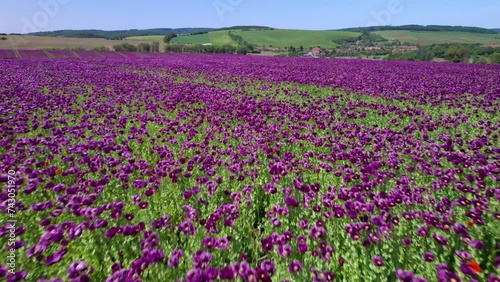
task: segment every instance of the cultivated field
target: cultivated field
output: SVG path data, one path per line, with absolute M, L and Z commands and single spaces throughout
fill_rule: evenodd
M 307 48 L 318 46 L 325 48 L 332 48 L 337 47 L 336 41 L 344 39 L 355 38 L 361 34 L 355 32 L 337 31 L 288 30 L 282 29 L 276 29 L 274 30 L 250 30 L 246 31 L 238 30 L 233 30 L 234 34 L 241 36 L 247 42 L 260 46 L 271 46 L 284 48 L 292 45 L 296 47 L 301 45 Z M 500 44 L 500 34 L 487 34 L 463 32 L 444 32 L 414 31 L 395 30 L 391 31 L 377 31 L 381 36 L 390 40 L 397 40 L 414 44 L 428 45 L 431 44 L 456 43 L 478 43 L 484 45 L 496 45 Z M 186 43 L 197 44 L 210 43 L 218 45 L 229 44 L 235 45 L 236 43 L 227 35 L 228 31 L 214 31 L 207 34 L 179 36 L 171 41 L 174 43 Z M 164 36 L 141 36 L 137 37 L 130 37 L 127 39 L 144 40 L 161 40 Z
M 236 31 L 235 34 L 242 36 L 242 38 L 248 42 L 261 46 L 268 46 L 281 47 L 283 48 L 293 46 L 297 47 L 301 45 L 308 49 L 317 46 L 325 48 L 338 47 L 333 41 L 355 38 L 360 35 L 359 33 L 338 31 L 323 31 L 301 30 L 288 30 L 280 29 L 278 30 L 265 30 L 243 31 Z
M 115 44 L 130 43 L 136 45 L 140 43 L 150 43 L 150 40 L 111 40 L 96 38 L 82 38 L 60 37 L 36 36 L 2 35 L 8 39 L 6 40 L 0 40 L 0 49 L 34 50 L 40 49 L 53 48 L 64 49 L 62 48 L 82 47 L 89 50 L 95 47 L 105 46 L 111 49 Z M 163 39 L 160 40 L 160 49 L 163 50 Z
M 0 190 L 0 278 L 9 281 L 285 281 L 499 281 L 500 265 L 500 114 L 500 65 L 485 65 L 322 59 L 281 58 L 227 55 L 163 54 L 155 58 L 105 58 L 0 60 Z
M 342 39 L 358 37 L 360 33 L 337 31 L 321 31 L 299 30 L 290 30 L 278 29 L 276 30 L 253 30 L 245 31 L 239 30 L 231 31 L 235 34 L 240 36 L 247 42 L 260 46 L 271 46 L 284 48 L 292 45 L 297 47 L 301 45 L 307 48 L 316 46 L 329 47 L 334 47 L 338 46 L 332 41 Z M 205 34 L 178 36 L 171 41 L 174 43 L 187 43 L 196 44 L 211 43 L 217 45 L 223 45 L 225 44 L 236 45 L 237 43 L 230 39 L 227 29 L 222 31 L 216 31 Z M 152 37 L 130 37 L 130 39 L 139 39 L 144 40 Z
M 172 39 L 173 44 L 174 43 L 185 44 L 199 44 L 212 43 L 212 41 L 208 33 L 204 34 L 193 35 L 181 36 L 176 36 L 178 37 Z
M 379 31 L 375 33 L 379 33 L 382 37 L 392 40 L 398 40 L 402 42 L 408 42 L 414 44 L 428 45 L 432 44 L 455 43 L 466 43 L 470 44 L 475 43 L 486 45 L 500 44 L 500 34 L 487 34 L 463 32 L 440 32 L 418 31 Z

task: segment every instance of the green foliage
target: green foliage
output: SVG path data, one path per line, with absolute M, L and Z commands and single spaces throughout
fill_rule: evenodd
M 228 44 L 224 45 L 213 45 L 191 44 L 169 44 L 165 45 L 165 52 L 175 52 L 198 53 L 207 53 L 230 54 L 246 54 L 252 51 L 248 49 L 242 45 L 237 46 L 233 46 Z
M 203 31 L 211 31 L 214 29 L 208 28 L 179 28 L 175 29 L 165 28 L 156 28 L 154 29 L 142 29 L 120 30 L 107 31 L 101 30 L 62 30 L 46 32 L 42 32 L 30 33 L 33 35 L 45 36 L 60 37 L 69 37 L 92 38 L 121 39 L 129 37 L 140 36 L 157 35 L 161 35 L 169 33 L 182 34 L 188 34 Z
M 375 33 L 368 32 L 367 30 L 362 30 L 362 34 L 357 37 L 349 38 L 338 38 L 331 41 L 333 42 L 340 45 L 344 47 L 347 47 L 348 45 L 355 44 L 361 46 L 370 46 L 379 45 L 376 43 L 383 42 L 388 42 L 388 40 L 380 35 Z
M 448 49 L 447 49 L 444 55 L 445 59 L 451 62 L 465 62 L 469 59 L 471 54 L 470 49 L 465 46 L 454 46 Z
M 361 27 L 341 29 L 341 30 L 358 32 L 369 31 L 371 32 L 376 31 L 399 30 L 414 31 L 430 31 L 437 32 L 435 31 L 460 32 L 482 33 L 484 34 L 493 34 L 497 33 L 496 31 L 484 28 L 475 27 L 459 26 L 434 25 L 429 25 L 425 26 L 421 25 L 403 25 L 401 26 L 381 26 Z
M 434 44 L 427 46 L 422 46 L 419 51 L 401 52 L 393 52 L 385 58 L 389 60 L 408 60 L 431 61 L 435 58 L 443 58 L 451 62 L 466 62 L 470 59 L 472 63 L 486 63 L 489 61 L 486 59 L 496 52 L 500 52 L 500 48 L 487 47 L 483 47 L 478 44 Z
M 130 51 L 134 52 L 138 51 L 138 50 L 137 46 L 131 44 L 125 43 L 121 43 L 123 44 L 118 44 L 113 46 L 113 49 L 116 51 Z
M 228 34 L 231 39 L 232 40 L 238 44 L 238 54 L 245 54 L 249 52 L 254 50 L 254 46 L 253 45 L 248 43 L 247 41 L 243 40 L 242 36 L 234 34 L 233 32 L 229 31 Z
M 198 32 L 193 32 L 188 35 L 195 35 L 206 34 L 209 32 L 207 31 L 196 31 Z
M 388 55 L 385 59 L 388 60 L 398 60 L 419 61 L 431 61 L 434 59 L 434 55 L 430 49 L 428 48 L 423 48 L 417 51 L 397 52 L 393 52 Z
M 79 46 L 74 46 L 76 47 L 68 47 L 64 48 L 64 50 L 77 51 L 82 51 L 87 50 L 83 47 Z
M 490 57 L 490 63 L 496 64 L 500 64 L 500 52 L 495 52 L 497 53 L 493 53 Z
M 425 49 L 421 49 L 417 51 L 416 50 L 415 58 L 416 60 L 421 61 L 431 61 L 434 59 L 434 55 L 430 49 L 426 48 Z
M 174 33 L 167 33 L 169 34 L 165 35 L 164 40 L 163 38 L 164 43 L 168 43 L 171 42 L 172 39 L 178 36 Z
M 110 49 L 108 47 L 104 46 L 96 46 L 98 47 L 94 47 L 90 50 L 95 51 L 110 51 Z
M 142 52 L 151 52 L 151 48 L 152 49 L 150 44 L 146 43 L 140 43 L 137 47 L 137 51 Z
M 263 26 L 233 26 L 231 27 L 227 27 L 216 29 L 215 31 L 233 30 L 244 30 L 242 31 L 249 30 L 274 30 L 274 28 Z
M 488 62 L 488 58 L 483 56 L 474 55 L 472 58 L 472 63 L 477 64 L 487 64 Z
M 160 44 L 158 41 L 155 41 L 151 43 L 151 51 L 154 52 L 159 52 Z

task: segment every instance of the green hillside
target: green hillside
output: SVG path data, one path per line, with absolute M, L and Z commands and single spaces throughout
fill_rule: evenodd
M 356 32 L 336 31 L 324 31 L 302 30 L 297 30 L 277 29 L 275 30 L 266 30 L 244 31 L 235 31 L 234 33 L 242 37 L 247 42 L 261 46 L 288 47 L 292 45 L 297 47 L 301 45 L 307 48 L 316 46 L 327 47 L 334 47 L 338 46 L 332 41 L 337 40 L 355 38 L 361 34 Z
M 357 38 L 362 33 L 351 31 L 327 30 L 323 31 L 305 30 L 273 29 L 261 29 L 243 30 L 230 30 L 233 34 L 241 36 L 243 40 L 251 44 L 259 46 L 269 46 L 285 48 L 291 46 L 309 48 L 316 46 L 320 46 L 324 48 L 330 48 L 337 47 L 336 43 L 345 40 Z M 453 43 L 476 43 L 488 45 L 496 44 L 500 44 L 500 34 L 494 34 L 475 32 L 453 31 L 435 31 L 403 30 L 398 29 L 394 30 L 382 30 L 374 32 L 389 40 L 397 40 L 410 43 L 423 45 Z M 238 45 L 235 41 L 231 40 L 227 30 L 216 30 L 204 34 L 186 35 L 178 35 L 176 38 L 172 39 L 172 43 L 187 44 L 200 44 L 211 43 L 215 45 L 222 45 L 229 44 L 234 46 Z M 163 41 L 163 35 L 151 35 L 147 36 L 140 36 L 128 37 L 125 39 L 134 40 L 142 40 Z
M 316 46 L 327 47 L 336 47 L 334 40 L 355 38 L 361 34 L 356 32 L 334 31 L 322 31 L 300 30 L 294 30 L 276 29 L 274 30 L 250 30 L 246 31 L 240 30 L 231 31 L 235 34 L 240 36 L 249 43 L 260 46 L 288 47 L 292 45 L 297 47 L 301 45 L 307 48 Z M 178 36 L 172 40 L 172 43 L 181 43 L 185 44 L 189 43 L 196 44 L 211 43 L 215 45 L 222 45 L 226 44 L 237 45 L 229 36 L 225 29 L 220 31 L 215 31 L 203 34 Z M 150 37 L 136 37 L 132 38 L 138 40 L 139 39 L 146 40 Z
M 178 36 L 172 39 L 171 41 L 172 43 L 189 44 L 198 44 L 211 43 L 208 33 L 204 33 L 206 34 L 188 35 L 182 36 Z
M 106 38 L 110 39 L 115 38 L 138 37 L 153 35 L 165 35 L 169 33 L 182 34 L 188 34 L 198 32 L 205 32 L 215 30 L 211 28 L 178 28 L 174 29 L 168 28 L 155 28 L 153 29 L 141 29 L 119 30 L 115 30 L 109 31 L 92 29 L 90 30 L 61 30 L 45 32 L 39 32 L 31 33 L 28 35 L 31 35 L 61 37 L 94 38 Z
M 209 32 L 208 34 L 210 38 L 210 42 L 214 44 L 215 45 L 221 45 L 228 44 L 236 46 L 238 44 L 235 42 L 229 37 L 228 32 L 229 31 L 215 31 L 213 32 Z M 249 42 L 252 43 L 254 42 Z
M 408 42 L 414 44 L 428 45 L 433 44 L 456 43 L 468 43 L 493 44 L 500 44 L 500 34 L 471 33 L 471 32 L 448 32 L 418 31 L 391 30 L 385 31 L 377 31 L 376 33 L 381 35 L 381 36 L 390 40 L 398 40 L 402 42 Z

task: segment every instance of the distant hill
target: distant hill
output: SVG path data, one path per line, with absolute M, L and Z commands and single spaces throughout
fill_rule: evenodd
M 393 31 L 396 30 L 419 31 L 428 31 L 435 32 L 439 31 L 444 32 L 444 31 L 449 32 L 466 32 L 473 33 L 494 34 L 499 32 L 491 29 L 482 28 L 478 27 L 458 26 L 433 25 L 426 25 L 428 26 L 420 25 L 402 25 L 400 26 L 377 26 L 363 27 L 359 27 L 340 29 L 338 30 L 359 32 L 366 31 L 385 31 L 389 30 Z
M 469 32 L 447 31 L 427 31 L 405 30 L 384 30 L 382 31 L 373 31 L 376 33 L 389 40 L 397 40 L 403 43 L 406 42 L 412 44 L 426 45 L 437 44 L 457 43 L 470 44 L 483 44 L 485 45 L 500 44 L 500 33 L 477 33 Z
M 496 29 L 491 29 L 497 32 L 498 33 L 500 33 L 500 28 L 494 28 Z
M 46 32 L 40 32 L 30 33 L 29 35 L 45 36 L 60 37 L 68 37 L 91 38 L 105 38 L 109 39 L 131 37 L 141 36 L 158 35 L 165 35 L 169 33 L 182 34 L 187 34 L 199 32 L 208 32 L 214 30 L 213 28 L 179 28 L 175 29 L 167 28 L 157 28 L 153 29 L 142 29 L 120 30 L 115 30 L 109 31 L 92 29 L 88 30 L 61 30 Z
M 242 38 L 242 40 L 254 45 L 261 46 L 269 46 L 283 48 L 293 46 L 298 47 L 302 45 L 305 48 L 310 48 L 318 46 L 325 48 L 333 48 L 338 46 L 337 42 L 344 40 L 357 38 L 361 33 L 357 32 L 339 31 L 326 31 L 304 30 L 272 29 L 233 29 L 229 30 L 218 30 L 203 34 L 180 36 L 173 39 L 171 43 L 194 44 L 200 44 L 211 43 L 215 45 L 238 45 L 229 35 L 229 32 Z M 146 39 L 141 37 L 132 39 Z
M 303 46 L 305 50 L 318 46 L 322 48 L 343 48 L 361 41 L 364 32 L 368 31 L 374 39 L 378 35 L 378 40 L 373 40 L 361 44 L 386 45 L 384 44 L 424 45 L 456 43 L 490 45 L 500 45 L 500 29 L 488 29 L 477 27 L 427 25 L 404 25 L 402 26 L 380 26 L 347 28 L 338 30 L 303 30 L 279 29 L 266 26 L 237 26 L 218 28 L 166 28 L 144 29 L 118 30 L 107 31 L 94 29 L 90 30 L 60 30 L 48 32 L 31 33 L 41 38 L 28 47 L 33 48 L 63 47 L 80 46 L 73 39 L 83 38 L 100 39 L 121 39 L 128 40 L 132 44 L 138 44 L 142 42 L 160 41 L 163 46 L 163 37 L 170 32 L 179 35 L 170 42 L 181 44 L 205 44 L 237 46 L 243 42 L 250 45 L 283 49 L 292 46 L 296 48 Z M 57 38 L 69 42 L 53 41 L 48 39 Z M 87 46 L 87 43 L 82 42 L 81 46 Z M 105 41 L 102 45 L 110 47 Z M 47 42 L 42 45 L 36 42 Z M 2 43 L 9 43 L 7 39 Z
M 274 30 L 274 28 L 265 26 L 233 26 L 229 27 L 226 27 L 215 29 L 215 31 L 232 30 Z
M 216 30 L 201 34 L 182 35 L 173 39 L 171 43 L 188 44 L 202 44 L 211 43 L 215 45 L 237 45 L 237 42 L 233 41 L 229 35 L 229 32 L 241 37 L 243 41 L 259 46 L 270 46 L 284 48 L 291 46 L 309 48 L 316 46 L 324 48 L 332 48 L 339 47 L 342 43 L 356 41 L 361 34 L 361 30 L 355 28 L 347 30 L 325 30 L 321 31 L 313 30 L 262 29 L 244 29 Z M 402 30 L 396 29 L 375 30 L 371 32 L 379 35 L 387 40 L 393 41 L 397 40 L 403 43 L 426 45 L 437 44 L 455 43 L 474 44 L 495 45 L 500 44 L 500 34 L 490 29 L 488 33 L 476 32 L 452 31 L 442 31 L 408 30 Z M 125 38 L 135 40 L 160 40 L 161 36 L 142 36 Z

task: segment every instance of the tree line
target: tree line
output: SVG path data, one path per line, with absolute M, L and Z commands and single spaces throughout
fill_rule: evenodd
M 360 32 L 367 31 L 371 32 L 375 31 L 396 30 L 419 31 L 430 31 L 453 32 L 469 32 L 473 33 L 494 34 L 498 33 L 495 30 L 477 27 L 459 26 L 435 25 L 429 25 L 425 26 L 421 25 L 404 25 L 400 26 L 377 26 L 363 27 L 340 29 L 346 31 Z
M 431 61 L 435 58 L 442 58 L 450 62 L 460 62 L 483 63 L 500 63 L 500 48 L 496 47 L 490 47 L 480 46 L 480 44 L 463 44 L 449 43 L 447 44 L 434 44 L 426 46 L 421 46 L 418 51 L 398 52 L 394 51 L 389 54 L 386 59 L 391 60 Z
M 127 43 L 118 44 L 113 46 L 114 51 L 120 51 L 141 52 L 160 52 L 160 43 L 156 41 L 155 41 L 150 44 L 151 43 L 141 43 L 137 45 L 135 45 Z
M 246 54 L 251 51 L 243 46 L 233 46 L 228 44 L 224 45 L 213 45 L 191 44 L 169 44 L 165 45 L 165 52 L 183 52 L 188 53 L 221 54 Z

